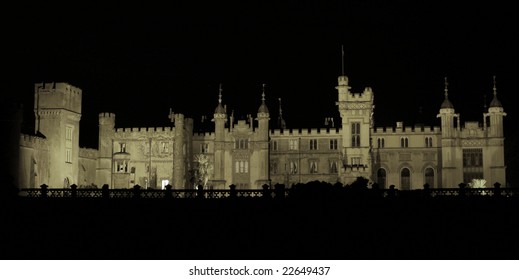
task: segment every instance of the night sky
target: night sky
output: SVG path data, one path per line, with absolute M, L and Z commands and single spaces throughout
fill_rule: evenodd
M 160 5 L 123 3 L 109 6 L 84 1 L 68 5 L 32 4 L 5 10 L 2 19 L 6 87 L 4 96 L 12 96 L 24 104 L 28 122 L 32 125 L 33 87 L 36 82 L 68 82 L 83 90 L 83 111 L 81 123 L 81 146 L 97 147 L 97 113 L 108 111 L 116 113 L 116 127 L 147 127 L 171 125 L 168 118 L 169 109 L 198 120 L 202 114 L 211 117 L 217 104 L 219 82 L 223 88 L 223 104 L 239 118 L 250 113 L 255 115 L 260 104 L 262 83 L 266 83 L 266 96 L 271 115 L 271 125 L 275 127 L 278 111 L 278 98 L 282 98 L 283 114 L 289 128 L 324 126 L 324 117 L 339 117 L 335 103 L 337 78 L 341 73 L 341 46 L 344 45 L 345 72 L 355 93 L 372 86 L 375 95 L 375 118 L 377 126 L 393 126 L 397 120 L 413 126 L 421 106 L 426 125 L 440 125 L 436 117 L 443 99 L 444 77 L 448 77 L 450 98 L 463 122 L 471 120 L 481 121 L 485 100 L 488 105 L 492 97 L 492 76 L 496 75 L 498 96 L 508 114 L 504 123 L 512 125 L 514 117 L 512 98 L 518 70 L 518 26 L 515 9 L 497 1 L 453 4 L 449 1 L 215 1 L 211 2 L 181 1 L 164 2 Z

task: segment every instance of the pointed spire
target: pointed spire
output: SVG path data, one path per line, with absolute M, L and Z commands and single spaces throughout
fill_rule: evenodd
M 445 77 L 444 80 L 445 87 L 444 89 L 444 93 L 445 99 L 442 104 L 441 107 L 442 108 L 454 108 L 452 104 L 448 98 L 448 86 L 447 77 Z
M 219 98 L 218 100 L 221 105 L 222 99 L 222 85 L 220 82 L 219 87 Z
M 341 64 L 342 76 L 345 76 L 344 63 L 344 55 L 345 57 L 344 49 L 344 45 L 341 45 L 341 53 L 342 55 L 341 60 Z
M 219 102 L 215 110 L 215 114 L 225 114 L 227 109 L 222 106 L 222 85 L 220 82 L 219 89 L 219 95 L 218 102 Z
M 279 128 L 284 129 L 286 128 L 286 123 L 284 119 L 283 120 L 282 111 L 281 102 L 281 98 L 278 98 L 279 104 L 279 109 L 278 124 Z
M 269 113 L 268 109 L 265 103 L 265 85 L 267 84 L 262 84 L 262 103 L 259 108 L 258 111 L 258 113 Z
M 500 102 L 497 97 L 496 79 L 496 77 L 494 74 L 493 79 L 493 98 L 489 106 L 490 107 L 502 107 L 502 106 Z

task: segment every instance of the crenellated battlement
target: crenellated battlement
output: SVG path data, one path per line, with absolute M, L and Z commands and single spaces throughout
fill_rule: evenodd
M 45 93 L 46 92 L 50 93 L 51 92 L 61 92 L 73 94 L 77 95 L 81 95 L 82 94 L 82 90 L 81 89 L 70 84 L 69 83 L 59 82 L 58 83 L 54 82 L 47 83 L 41 82 L 43 83 L 35 83 L 35 92 Z
M 115 113 L 107 112 L 101 112 L 103 113 L 99 113 L 99 118 L 115 118 Z
M 20 137 L 20 146 L 22 147 L 35 148 L 39 148 L 46 147 L 47 145 L 47 141 L 45 138 L 33 135 L 21 134 Z
M 115 138 L 119 137 L 124 138 L 129 136 L 134 137 L 141 137 L 145 136 L 148 137 L 152 137 L 162 135 L 162 136 L 167 135 L 171 135 L 175 132 L 175 128 L 173 127 L 132 127 L 130 128 L 116 128 L 115 131 Z
M 404 133 L 408 134 L 412 133 L 419 134 L 437 134 L 441 133 L 441 128 L 437 126 L 417 126 L 419 127 L 413 126 L 406 126 L 402 127 L 378 127 L 374 128 L 373 133 L 376 134 L 381 134 L 385 133 L 390 134 L 395 134 Z
M 175 128 L 173 127 L 133 127 L 131 128 L 116 128 L 116 132 L 171 132 L 175 130 Z
M 321 135 L 325 135 L 340 136 L 341 134 L 341 129 L 339 128 L 311 128 L 307 129 L 303 128 L 300 128 L 296 129 L 283 129 L 285 130 L 276 129 L 270 130 L 271 136 L 309 136 L 313 135 L 317 136 Z
M 214 132 L 195 132 L 197 133 L 193 133 L 193 139 L 198 138 L 212 138 L 216 135 L 215 134 Z

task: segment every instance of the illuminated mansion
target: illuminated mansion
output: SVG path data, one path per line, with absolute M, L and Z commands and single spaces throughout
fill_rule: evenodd
M 34 85 L 36 135 L 21 134 L 20 140 L 18 185 L 22 188 L 39 186 L 44 183 L 53 188 L 61 188 L 75 184 L 81 187 L 107 184 L 112 188 L 130 188 L 137 184 L 144 188 L 161 188 L 170 183 L 174 189 L 190 189 L 199 184 L 215 189 L 225 189 L 233 183 L 239 189 L 256 189 L 265 184 L 273 185 L 278 183 L 288 185 L 313 181 L 348 184 L 361 175 L 384 189 L 393 184 L 399 189 L 420 189 L 427 183 L 431 188 L 456 187 L 459 183 L 481 178 L 492 184 L 496 181 L 506 186 L 504 156 L 503 117 L 507 115 L 498 99 L 494 83 L 493 99 L 483 117 L 484 123 L 468 122 L 460 125 L 460 117 L 449 100 L 447 82 L 445 88 L 445 99 L 439 108 L 437 117 L 441 119 L 440 127 L 407 127 L 399 123 L 394 127 L 376 127 L 374 123 L 374 93 L 368 86 L 360 93 L 351 92 L 347 76 L 341 75 L 338 79 L 336 104 L 340 114 L 340 121 L 337 127 L 303 129 L 271 128 L 269 124 L 270 114 L 265 102 L 265 91 L 258 99 L 258 111 L 249 118 L 235 120 L 222 103 L 221 90 L 212 118 L 214 130 L 202 133 L 194 132 L 194 120 L 178 113 L 170 113 L 172 127 L 130 128 L 115 128 L 115 114 L 107 112 L 99 114 L 99 142 L 97 149 L 79 148 L 79 136 L 82 100 L 82 90 L 67 83 L 39 83 Z

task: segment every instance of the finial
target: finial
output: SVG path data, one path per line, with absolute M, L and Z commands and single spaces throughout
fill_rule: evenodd
M 218 100 L 221 105 L 222 99 L 222 85 L 220 82 L 219 87 L 219 98 Z
M 496 77 L 494 74 L 493 79 L 493 93 L 495 97 L 497 94 L 496 81 Z
M 265 101 L 265 85 L 267 84 L 263 83 L 262 86 L 263 86 L 262 95 L 262 101 Z
M 344 45 L 341 45 L 341 49 L 342 57 L 341 59 L 342 65 L 341 64 L 342 70 L 342 76 L 346 75 L 345 74 L 344 67 Z
M 444 92 L 445 98 L 448 98 L 448 86 L 447 77 L 444 78 L 445 87 Z

